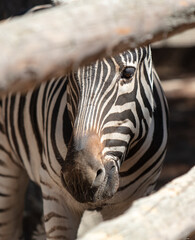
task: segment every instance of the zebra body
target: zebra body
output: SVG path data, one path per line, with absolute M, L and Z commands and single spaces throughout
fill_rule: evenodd
M 93 210 L 98 209 L 101 213 L 104 219 L 109 219 L 121 214 L 131 205 L 132 201 L 151 192 L 160 173 L 163 160 L 166 152 L 167 134 L 167 106 L 158 77 L 152 65 L 151 51 L 148 46 L 131 51 L 127 51 L 116 56 L 97 61 L 89 66 L 79 68 L 77 71 L 58 79 L 54 79 L 25 94 L 20 93 L 3 96 L 0 103 L 0 236 L 2 240 L 19 239 L 22 233 L 21 225 L 25 191 L 29 178 L 41 187 L 43 199 L 44 225 L 47 239 L 75 239 L 82 214 L 87 209 Z

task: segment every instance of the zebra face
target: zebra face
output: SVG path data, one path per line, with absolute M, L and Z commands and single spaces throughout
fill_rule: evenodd
M 153 109 L 152 80 L 152 71 L 151 54 L 149 46 L 131 51 L 127 51 L 117 56 L 100 60 L 89 66 L 80 68 L 77 72 L 73 73 L 69 76 L 68 101 L 68 108 L 73 128 L 72 138 L 70 142 L 66 159 L 62 171 L 62 180 L 64 185 L 74 198 L 80 202 L 96 202 L 107 199 L 112 197 L 117 190 L 119 185 L 119 171 L 120 167 L 132 145 L 140 139 L 146 132 L 150 123 Z

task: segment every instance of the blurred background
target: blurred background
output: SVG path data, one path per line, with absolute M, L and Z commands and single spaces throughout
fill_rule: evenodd
M 14 16 L 22 15 L 23 14 L 33 7 L 38 5 L 45 4 L 50 4 L 53 2 L 50 0 L 0 0 L 0 20 L 1 20 Z
M 170 127 L 167 156 L 164 163 L 164 167 L 158 183 L 157 189 L 174 178 L 187 172 L 195 163 L 195 29 L 192 29 L 168 39 L 154 44 L 152 45 L 153 61 L 158 74 L 159 74 L 168 101 L 170 113 Z
M 171 180 L 187 172 L 195 163 L 195 30 L 190 30 L 171 38 L 152 45 L 153 59 L 154 64 L 162 82 L 168 101 L 170 112 L 170 127 L 168 147 L 167 155 L 164 164 L 163 170 L 157 185 L 157 189 L 158 189 Z M 25 239 L 30 239 L 30 234 L 40 218 L 42 210 L 40 201 L 35 200 L 37 196 L 40 200 L 40 191 L 35 185 L 31 183 L 31 194 L 27 194 L 26 208 L 24 225 L 25 231 L 27 233 Z M 52 4 L 51 0 L 0 0 L 0 21 L 9 17 L 23 14 L 34 6 L 41 4 Z

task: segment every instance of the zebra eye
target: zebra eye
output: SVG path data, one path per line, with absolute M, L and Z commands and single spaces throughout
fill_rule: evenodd
M 121 78 L 122 77 L 124 79 L 128 79 L 132 78 L 135 72 L 135 68 L 133 67 L 125 67 L 123 71 L 122 72 Z

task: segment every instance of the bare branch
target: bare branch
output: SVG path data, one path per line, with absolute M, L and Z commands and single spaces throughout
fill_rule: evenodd
M 121 216 L 115 219 L 102 223 L 94 228 L 83 237 L 80 240 L 121 240 L 152 240 L 150 239 L 159 240 L 179 240 L 188 237 L 195 229 L 195 166 L 188 173 L 174 180 L 168 184 L 161 190 L 151 196 L 140 199 L 134 202 L 131 208 Z
M 189 78 L 177 79 L 173 79 L 165 81 L 162 82 L 162 85 L 168 99 L 179 99 L 177 98 L 184 99 L 182 98 L 189 99 L 195 99 L 195 77 L 187 77 Z
M 195 0 L 183 0 L 178 1 L 164 0 L 159 1 L 153 0 L 112 0 L 108 1 L 102 0 L 97 1 L 85 0 L 80 0 L 66 4 L 44 12 L 38 13 L 33 16 L 26 16 L 21 18 L 17 18 L 12 21 L 4 22 L 0 25 L 0 53 L 1 51 L 0 64 L 1 71 L 0 80 L 0 88 L 14 88 L 10 84 L 16 81 L 18 89 L 24 89 L 25 85 L 19 85 L 17 81 L 25 80 L 28 84 L 38 82 L 46 79 L 57 74 L 61 75 L 83 64 L 88 64 L 98 58 L 112 55 L 127 49 L 144 45 L 169 36 L 195 26 Z

